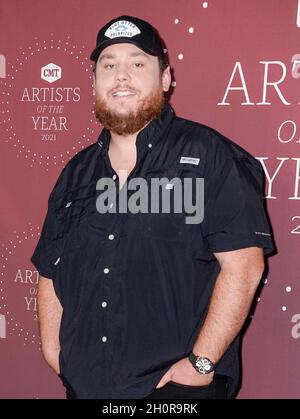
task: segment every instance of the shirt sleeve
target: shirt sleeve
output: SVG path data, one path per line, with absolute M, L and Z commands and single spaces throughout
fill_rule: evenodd
M 203 236 L 210 251 L 217 252 L 230 251 L 248 247 L 255 246 L 263 248 L 265 254 L 271 253 L 274 249 L 273 241 L 265 207 L 263 192 L 264 177 L 262 168 L 259 162 L 249 154 L 231 154 L 225 150 L 219 151 L 213 157 L 208 175 L 204 178 L 204 217 L 202 225 Z
M 48 204 L 48 209 L 43 225 L 39 240 L 32 256 L 31 261 L 36 268 L 40 275 L 55 280 L 55 269 L 56 265 L 59 255 L 59 241 L 60 225 L 56 215 L 55 208 L 50 197 Z
M 79 218 L 86 209 L 88 199 L 94 197 L 96 188 L 93 179 L 95 167 L 95 162 L 97 159 L 98 143 L 95 143 L 76 154 L 66 165 L 62 170 L 49 196 L 47 213 L 43 225 L 40 237 L 32 256 L 31 261 L 41 275 L 54 280 L 58 270 L 58 266 L 71 226 L 76 224 Z
M 67 176 L 70 164 L 70 161 L 60 174 L 50 194 L 48 201 L 48 209 L 43 224 L 39 240 L 32 256 L 31 261 L 41 276 L 54 280 L 56 275 L 56 265 L 58 264 L 61 251 L 60 252 L 63 235 L 63 224 L 58 214 L 58 209 L 61 205 L 62 200 L 61 197 L 66 189 L 68 176 Z

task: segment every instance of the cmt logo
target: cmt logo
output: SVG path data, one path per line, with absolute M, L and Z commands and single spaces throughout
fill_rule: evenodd
M 6 338 L 6 319 L 4 315 L 0 314 L 0 338 Z
M 41 68 L 41 79 L 42 79 L 50 83 L 52 83 L 60 79 L 62 74 L 62 72 L 61 67 L 60 67 L 53 63 L 51 63 Z
M 4 55 L 0 54 L 0 78 L 6 78 L 6 60 Z

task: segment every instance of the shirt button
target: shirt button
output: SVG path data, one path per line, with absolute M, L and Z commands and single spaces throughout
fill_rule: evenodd
M 152 144 L 150 142 L 148 145 L 148 148 L 152 148 Z
M 107 302 L 103 301 L 101 305 L 102 305 L 103 308 L 107 307 Z
M 112 177 L 113 181 L 114 180 L 118 177 L 117 176 L 115 173 Z
M 113 203 L 111 203 L 110 206 L 111 209 L 113 207 Z
M 57 257 L 59 258 L 55 261 L 54 265 L 58 265 L 58 264 L 60 261 L 60 257 Z
M 102 342 L 106 342 L 107 341 L 107 337 L 105 336 L 102 337 Z
M 115 234 L 111 234 L 108 236 L 109 240 L 113 240 L 115 236 L 113 235 Z
M 109 272 L 109 268 L 105 268 L 104 271 L 105 274 L 108 274 Z

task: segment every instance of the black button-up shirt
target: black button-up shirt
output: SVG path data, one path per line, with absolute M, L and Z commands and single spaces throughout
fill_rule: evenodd
M 99 179 L 107 177 L 115 181 L 118 190 L 119 179 L 109 162 L 108 149 L 111 134 L 104 128 L 97 142 L 75 155 L 63 170 L 50 196 L 48 211 L 39 241 L 31 260 L 41 275 L 52 279 L 57 296 L 63 307 L 60 335 L 61 350 L 59 358 L 61 377 L 68 383 L 79 398 L 142 398 L 150 394 L 166 371 L 176 362 L 190 353 L 203 323 L 209 301 L 220 267 L 213 253 L 255 246 L 264 248 L 265 253 L 272 250 L 272 241 L 263 205 L 262 188 L 262 170 L 259 162 L 240 147 L 208 127 L 175 116 L 167 103 L 158 119 L 154 120 L 137 135 L 137 162 L 127 180 L 143 178 L 149 183 L 152 178 L 204 178 L 204 220 L 197 224 L 185 224 L 185 213 L 129 213 L 109 212 L 101 214 L 96 210 L 96 200 L 100 192 L 95 188 Z M 217 372 L 229 376 L 231 394 L 236 390 L 238 379 L 238 339 L 236 339 L 218 363 Z

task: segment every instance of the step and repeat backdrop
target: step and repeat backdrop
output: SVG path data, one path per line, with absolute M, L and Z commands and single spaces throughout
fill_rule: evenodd
M 171 103 L 177 114 L 213 127 L 246 149 L 260 161 L 266 175 L 265 192 L 266 202 L 278 252 L 268 260 L 268 266 L 243 340 L 243 379 L 238 398 L 300 398 L 300 298 L 300 271 L 299 254 L 300 232 L 300 28 L 300 5 L 297 0 L 210 0 L 205 2 L 198 0 L 133 0 L 108 2 L 100 0 L 53 0 L 49 2 L 30 0 L 0 0 L 0 147 L 1 215 L 0 318 L 0 398 L 64 398 L 64 389 L 56 376 L 46 365 L 41 354 L 38 327 L 36 298 L 38 274 L 29 260 L 39 237 L 47 206 L 48 196 L 62 168 L 77 152 L 96 141 L 101 127 L 93 118 L 92 67 L 89 58 L 99 28 L 113 17 L 125 14 L 141 17 L 151 22 L 160 32 L 167 46 L 173 74 Z

